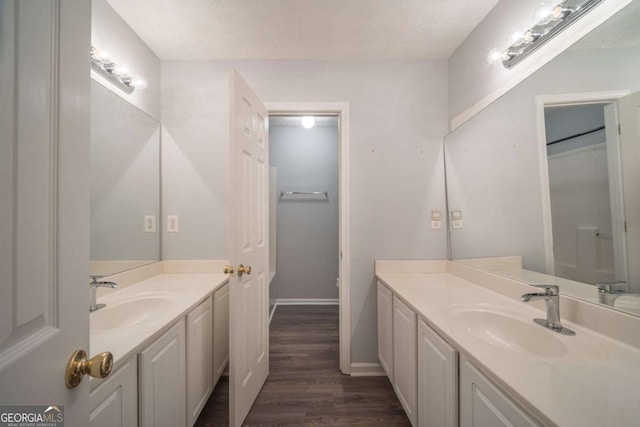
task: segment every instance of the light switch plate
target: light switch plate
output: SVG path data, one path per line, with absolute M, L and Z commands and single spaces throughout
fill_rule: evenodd
M 179 230 L 179 219 L 177 215 L 169 215 L 167 218 L 167 232 L 173 232 L 177 233 Z
M 458 219 L 456 220 L 452 220 L 452 228 L 455 229 L 462 229 L 463 227 L 463 221 L 462 219 Z
M 144 224 L 145 232 L 150 233 L 154 233 L 157 231 L 156 220 L 156 216 L 154 215 L 149 215 L 144 217 Z
M 434 230 L 439 230 L 442 228 L 442 224 L 440 220 L 432 220 L 431 223 L 431 229 Z

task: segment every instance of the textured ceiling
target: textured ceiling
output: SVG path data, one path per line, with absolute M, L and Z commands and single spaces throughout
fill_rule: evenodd
M 499 0 L 107 0 L 111 5 L 161 59 L 203 60 L 213 59 L 447 59 Z

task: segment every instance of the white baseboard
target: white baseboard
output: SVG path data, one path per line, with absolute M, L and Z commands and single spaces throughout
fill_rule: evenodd
M 275 299 L 275 305 L 335 305 L 339 305 L 339 299 L 304 299 L 286 298 L 281 299 Z
M 380 363 L 375 362 L 373 363 L 367 363 L 351 362 L 351 376 L 386 376 L 386 374 Z

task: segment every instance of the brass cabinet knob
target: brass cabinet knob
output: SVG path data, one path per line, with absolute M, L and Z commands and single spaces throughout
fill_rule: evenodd
M 90 359 L 87 359 L 87 353 L 83 350 L 77 349 L 72 355 L 69 360 L 66 368 L 65 377 L 66 386 L 71 389 L 77 387 L 86 373 L 95 378 L 105 378 L 111 373 L 113 366 L 113 357 L 111 353 L 105 352 L 99 354 Z
M 224 274 L 228 274 L 233 275 L 234 273 L 234 268 L 232 266 L 226 265 L 223 269 Z
M 248 275 L 252 274 L 251 273 L 251 266 L 246 266 L 246 268 L 243 264 L 239 264 L 237 269 L 237 273 L 239 277 L 246 273 Z

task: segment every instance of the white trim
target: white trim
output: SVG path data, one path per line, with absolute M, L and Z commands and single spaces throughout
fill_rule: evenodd
M 269 324 L 270 324 L 272 320 L 276 310 L 278 304 L 276 303 L 275 302 L 271 309 L 271 311 L 269 317 Z
M 358 376 L 356 377 L 365 376 L 387 376 L 381 364 L 377 362 L 373 363 L 365 363 L 355 362 L 351 364 L 351 376 Z
M 546 146 L 546 137 L 544 115 L 544 109 L 548 106 L 561 106 L 612 102 L 631 93 L 627 90 L 622 91 L 613 91 L 591 92 L 545 95 L 540 95 L 535 97 L 535 101 L 538 155 L 538 159 L 540 174 L 540 184 L 541 192 L 544 247 L 546 274 L 555 275 L 555 270 L 553 248 L 553 243 L 548 165 Z
M 340 167 L 339 188 L 340 198 L 339 239 L 340 261 L 339 269 L 340 275 L 339 302 L 339 336 L 340 370 L 344 374 L 350 375 L 351 371 L 351 339 L 350 306 L 350 229 L 349 225 L 350 211 L 349 204 L 350 200 L 349 191 L 349 102 L 273 102 L 265 104 L 270 114 L 285 113 L 334 113 L 340 116 Z
M 306 299 L 285 298 L 281 299 L 276 299 L 275 302 L 274 307 L 281 305 L 285 306 L 286 305 L 339 305 L 339 299 Z
M 452 131 L 463 124 L 542 67 L 623 8 L 634 0 L 609 0 L 599 4 L 598 6 L 574 23 L 520 63 L 510 70 L 511 77 L 500 87 L 482 98 L 469 108 L 452 118 L 450 125 Z

